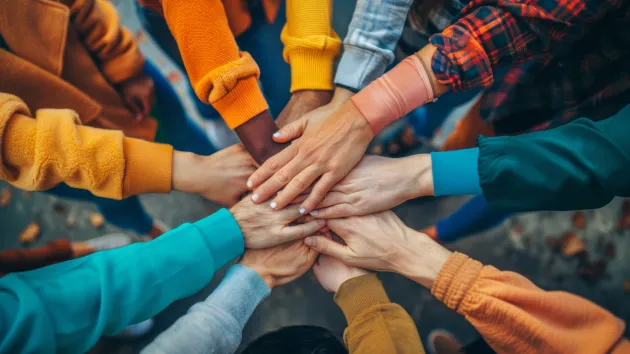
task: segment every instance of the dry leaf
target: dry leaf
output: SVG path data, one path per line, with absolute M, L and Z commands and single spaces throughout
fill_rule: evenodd
M 103 226 L 105 221 L 103 216 L 99 213 L 93 213 L 89 216 L 90 222 L 94 228 L 99 228 Z
M 5 207 L 9 204 L 10 201 L 12 196 L 12 192 L 10 188 L 6 187 L 4 187 L 0 195 L 0 207 L 4 208 Z
M 574 232 L 569 232 L 564 234 L 561 240 L 561 245 L 560 247 L 562 255 L 567 257 L 574 256 L 584 251 L 585 251 L 585 242 L 579 238 Z
M 573 213 L 572 217 L 573 225 L 578 229 L 582 230 L 586 228 L 586 219 L 585 215 L 583 211 L 577 211 Z
M 25 244 L 31 244 L 37 241 L 40 235 L 41 230 L 39 225 L 37 223 L 33 222 L 31 222 L 19 236 L 19 239 L 20 243 Z
M 624 280 L 623 286 L 624 292 L 629 293 L 630 293 L 630 279 L 625 279 L 627 280 Z

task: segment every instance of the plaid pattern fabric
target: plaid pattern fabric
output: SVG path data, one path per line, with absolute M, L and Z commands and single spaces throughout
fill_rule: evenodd
M 597 119 L 603 119 L 613 114 L 630 101 L 630 30 L 630 6 L 627 0 L 556 0 L 550 1 L 475 0 L 464 2 L 463 7 L 450 26 L 429 39 L 439 50 L 433 59 L 432 67 L 439 81 L 457 91 L 486 87 L 481 103 L 481 116 L 495 125 L 498 134 L 511 134 L 521 132 L 537 125 L 538 129 L 551 127 L 581 116 Z M 443 22 L 455 9 L 435 11 L 429 18 L 435 26 Z M 511 65 L 502 79 L 495 82 L 492 69 L 502 64 Z M 409 25 L 423 31 L 431 31 L 431 25 L 419 26 L 410 12 Z M 455 1 L 454 8 L 459 6 Z

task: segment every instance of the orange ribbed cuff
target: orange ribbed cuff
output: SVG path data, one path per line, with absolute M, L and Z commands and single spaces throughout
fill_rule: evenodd
M 333 77 L 333 66 L 335 58 L 338 53 L 333 51 L 333 52 L 307 48 L 294 49 L 290 52 L 291 80 L 291 93 L 302 90 L 334 90 Z
M 360 312 L 369 307 L 376 304 L 387 304 L 391 302 L 384 289 L 381 282 L 375 274 L 369 274 L 350 279 L 342 284 L 334 297 L 334 301 L 342 310 L 350 326 L 353 320 Z
M 451 309 L 457 311 L 460 305 L 477 279 L 484 265 L 460 252 L 455 252 L 448 259 L 440 271 L 432 287 L 431 291 L 433 295 Z
M 124 138 L 123 142 L 123 146 L 125 162 L 125 173 L 123 183 L 123 198 L 135 195 L 149 193 L 167 193 L 171 191 L 172 180 L 173 148 L 169 145 L 154 143 L 132 138 Z
M 211 103 L 232 130 L 236 128 L 262 112 L 268 109 L 268 105 L 258 85 L 257 78 L 253 76 L 239 81 L 235 88 L 233 89 L 220 99 Z

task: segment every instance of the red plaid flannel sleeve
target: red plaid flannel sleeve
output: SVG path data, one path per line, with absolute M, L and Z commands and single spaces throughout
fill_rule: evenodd
M 442 32 L 431 37 L 430 42 L 438 48 L 432 59 L 432 68 L 440 83 L 449 86 L 456 91 L 466 90 L 478 87 L 488 88 L 493 82 L 492 67 L 501 64 L 518 64 L 534 58 L 548 60 L 580 39 L 588 30 L 591 24 L 601 19 L 607 12 L 621 7 L 623 0 L 558 0 L 550 1 L 528 0 L 472 0 L 462 11 L 458 20 Z

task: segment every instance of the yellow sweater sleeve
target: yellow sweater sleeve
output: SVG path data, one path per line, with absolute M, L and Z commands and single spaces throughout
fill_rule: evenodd
M 526 278 L 517 273 L 499 270 L 491 266 L 485 266 L 463 254 L 455 252 L 445 263 L 432 287 L 432 294 L 447 306 L 465 317 L 479 332 L 490 346 L 498 353 L 599 353 L 620 352 L 630 346 L 627 341 L 622 338 L 625 326 L 623 322 L 604 309 L 583 298 L 561 291 L 543 291 Z
M 163 193 L 171 191 L 172 155 L 174 150 L 169 146 L 126 137 L 119 131 L 107 130 L 81 126 L 75 111 L 64 109 L 49 109 L 37 110 L 36 119 L 31 118 L 30 112 L 24 102 L 12 95 L 0 93 L 0 178 L 19 188 L 26 190 L 47 190 L 63 182 L 74 188 L 86 189 L 98 196 L 114 199 L 121 199 L 132 195 L 146 193 Z
M 348 327 L 344 333 L 344 340 L 351 354 L 375 353 L 410 354 L 421 354 L 425 353 L 414 322 L 409 315 L 400 305 L 391 303 L 380 281 L 375 274 L 370 274 L 351 279 L 342 284 L 335 296 L 335 301 L 343 311 L 348 323 Z
M 333 66 L 335 58 L 339 54 L 341 46 L 341 40 L 332 28 L 331 22 L 332 14 L 332 0 L 321 1 L 303 0 L 287 0 L 286 10 L 287 14 L 287 23 L 283 29 L 281 39 L 285 46 L 283 54 L 285 59 L 291 66 L 291 92 L 302 90 L 333 90 Z

